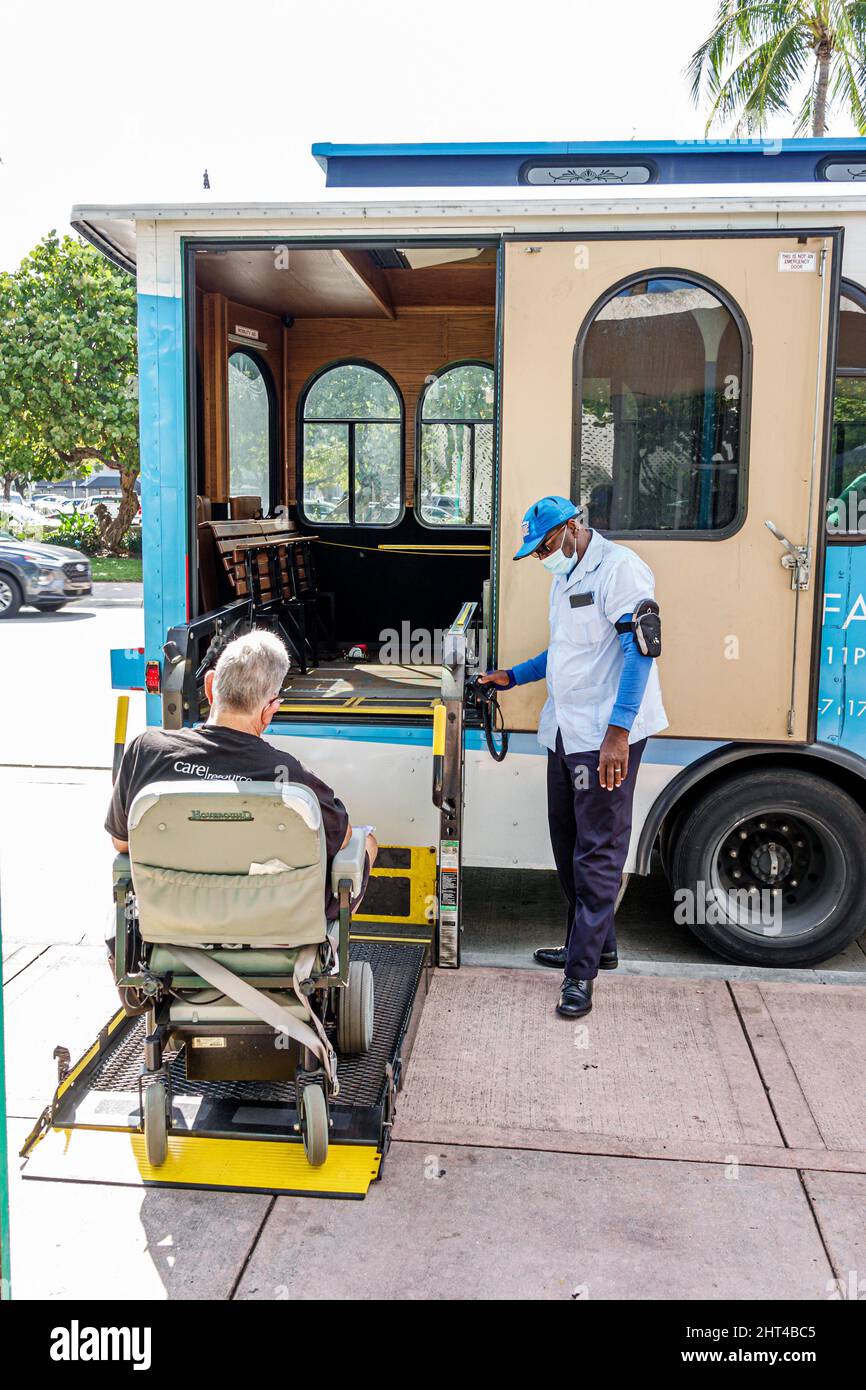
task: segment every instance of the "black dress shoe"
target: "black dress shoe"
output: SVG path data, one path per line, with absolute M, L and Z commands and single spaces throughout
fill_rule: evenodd
M 578 1018 L 590 1013 L 592 1006 L 593 980 L 578 980 L 565 976 L 556 1010 L 559 1015 L 568 1018 Z
M 553 968 L 564 969 L 566 961 L 566 948 L 540 948 L 534 951 L 533 958 L 538 964 Z M 599 968 L 603 970 L 612 970 L 618 968 L 618 954 L 616 948 L 612 951 L 602 953 L 599 963 Z
M 564 970 L 566 957 L 566 950 L 564 946 L 560 948 L 539 948 L 533 952 L 533 958 L 536 963 L 549 967 Z

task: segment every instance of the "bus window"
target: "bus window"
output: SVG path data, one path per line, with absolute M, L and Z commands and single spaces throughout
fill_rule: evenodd
M 419 445 L 416 451 L 419 462 L 416 489 L 418 519 L 429 526 L 464 526 L 487 527 L 491 526 L 493 466 L 494 372 L 490 365 L 475 362 L 452 365 L 430 379 L 420 399 L 418 423 Z
M 707 287 L 686 277 L 644 275 L 613 291 L 580 332 L 575 357 L 576 440 L 572 496 L 588 508 L 589 523 L 604 531 L 657 535 L 722 532 L 734 527 L 741 509 L 744 342 L 734 311 Z
M 231 352 L 228 361 L 229 490 L 231 496 L 253 496 L 261 498 L 263 515 L 268 515 L 272 508 L 271 485 L 274 430 L 272 397 L 264 372 L 253 355 L 243 351 Z
M 301 495 L 304 518 L 319 525 L 365 525 L 390 526 L 399 522 L 403 507 L 402 468 L 402 402 L 396 387 L 380 369 L 362 363 L 344 363 L 324 370 L 309 383 L 302 396 Z
M 845 282 L 840 300 L 839 335 L 834 401 L 831 467 L 826 522 L 828 536 L 866 534 L 866 291 Z

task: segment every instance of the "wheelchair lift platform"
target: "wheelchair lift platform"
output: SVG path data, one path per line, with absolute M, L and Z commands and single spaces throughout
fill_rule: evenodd
M 381 910 L 353 916 L 349 958 L 370 962 L 375 982 L 375 1021 L 372 1046 L 366 1055 L 338 1057 L 339 1094 L 331 1103 L 331 1132 L 327 1161 L 316 1169 L 307 1162 L 298 1125 L 294 1082 L 188 1080 L 182 1050 L 165 1054 L 172 1080 L 172 1109 L 166 1162 L 156 1169 L 146 1159 L 139 1095 L 146 1029 L 144 1018 L 128 1018 L 121 1010 L 108 1022 L 88 1051 L 60 1078 L 55 1095 L 23 1147 L 23 1178 L 119 1185 L 206 1188 L 363 1199 L 371 1182 L 380 1177 L 390 1142 L 396 1099 L 426 992 L 433 929 L 424 912 L 435 887 L 435 852 L 429 849 L 384 850 L 374 869 L 364 906 Z

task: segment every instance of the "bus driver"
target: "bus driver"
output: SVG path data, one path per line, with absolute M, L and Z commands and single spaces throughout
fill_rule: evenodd
M 547 786 L 549 831 L 558 875 L 568 903 L 565 946 L 534 951 L 536 962 L 565 971 L 556 1012 L 571 1019 L 590 1013 L 594 980 L 599 969 L 615 969 L 618 962 L 614 924 L 615 907 L 630 836 L 635 782 L 647 738 L 667 727 L 655 658 L 661 650 L 661 632 L 652 571 L 636 554 L 585 526 L 583 508 L 559 496 L 546 496 L 528 509 L 522 522 L 523 542 L 513 559 L 534 555 L 553 576 L 549 607 L 550 643 L 547 651 L 510 669 L 489 672 L 479 679 L 505 689 L 546 678 L 549 693 L 539 721 L 538 739 L 548 750 Z

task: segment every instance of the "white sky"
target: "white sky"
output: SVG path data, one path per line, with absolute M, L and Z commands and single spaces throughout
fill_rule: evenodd
M 355 142 L 696 138 L 703 133 L 703 116 L 692 107 L 683 70 L 691 53 L 710 28 L 717 0 L 529 0 L 480 3 L 469 0 L 363 4 L 353 0 L 144 0 L 19 1 L 4 13 L 0 131 L 0 269 L 11 269 L 52 226 L 65 231 L 73 203 L 269 200 L 314 196 L 324 187 L 324 175 L 309 153 L 312 141 Z M 782 121 L 769 134 L 791 135 L 792 123 Z M 831 134 L 853 134 L 847 122 L 836 122 Z M 202 192 L 203 168 L 208 167 L 212 191 Z

